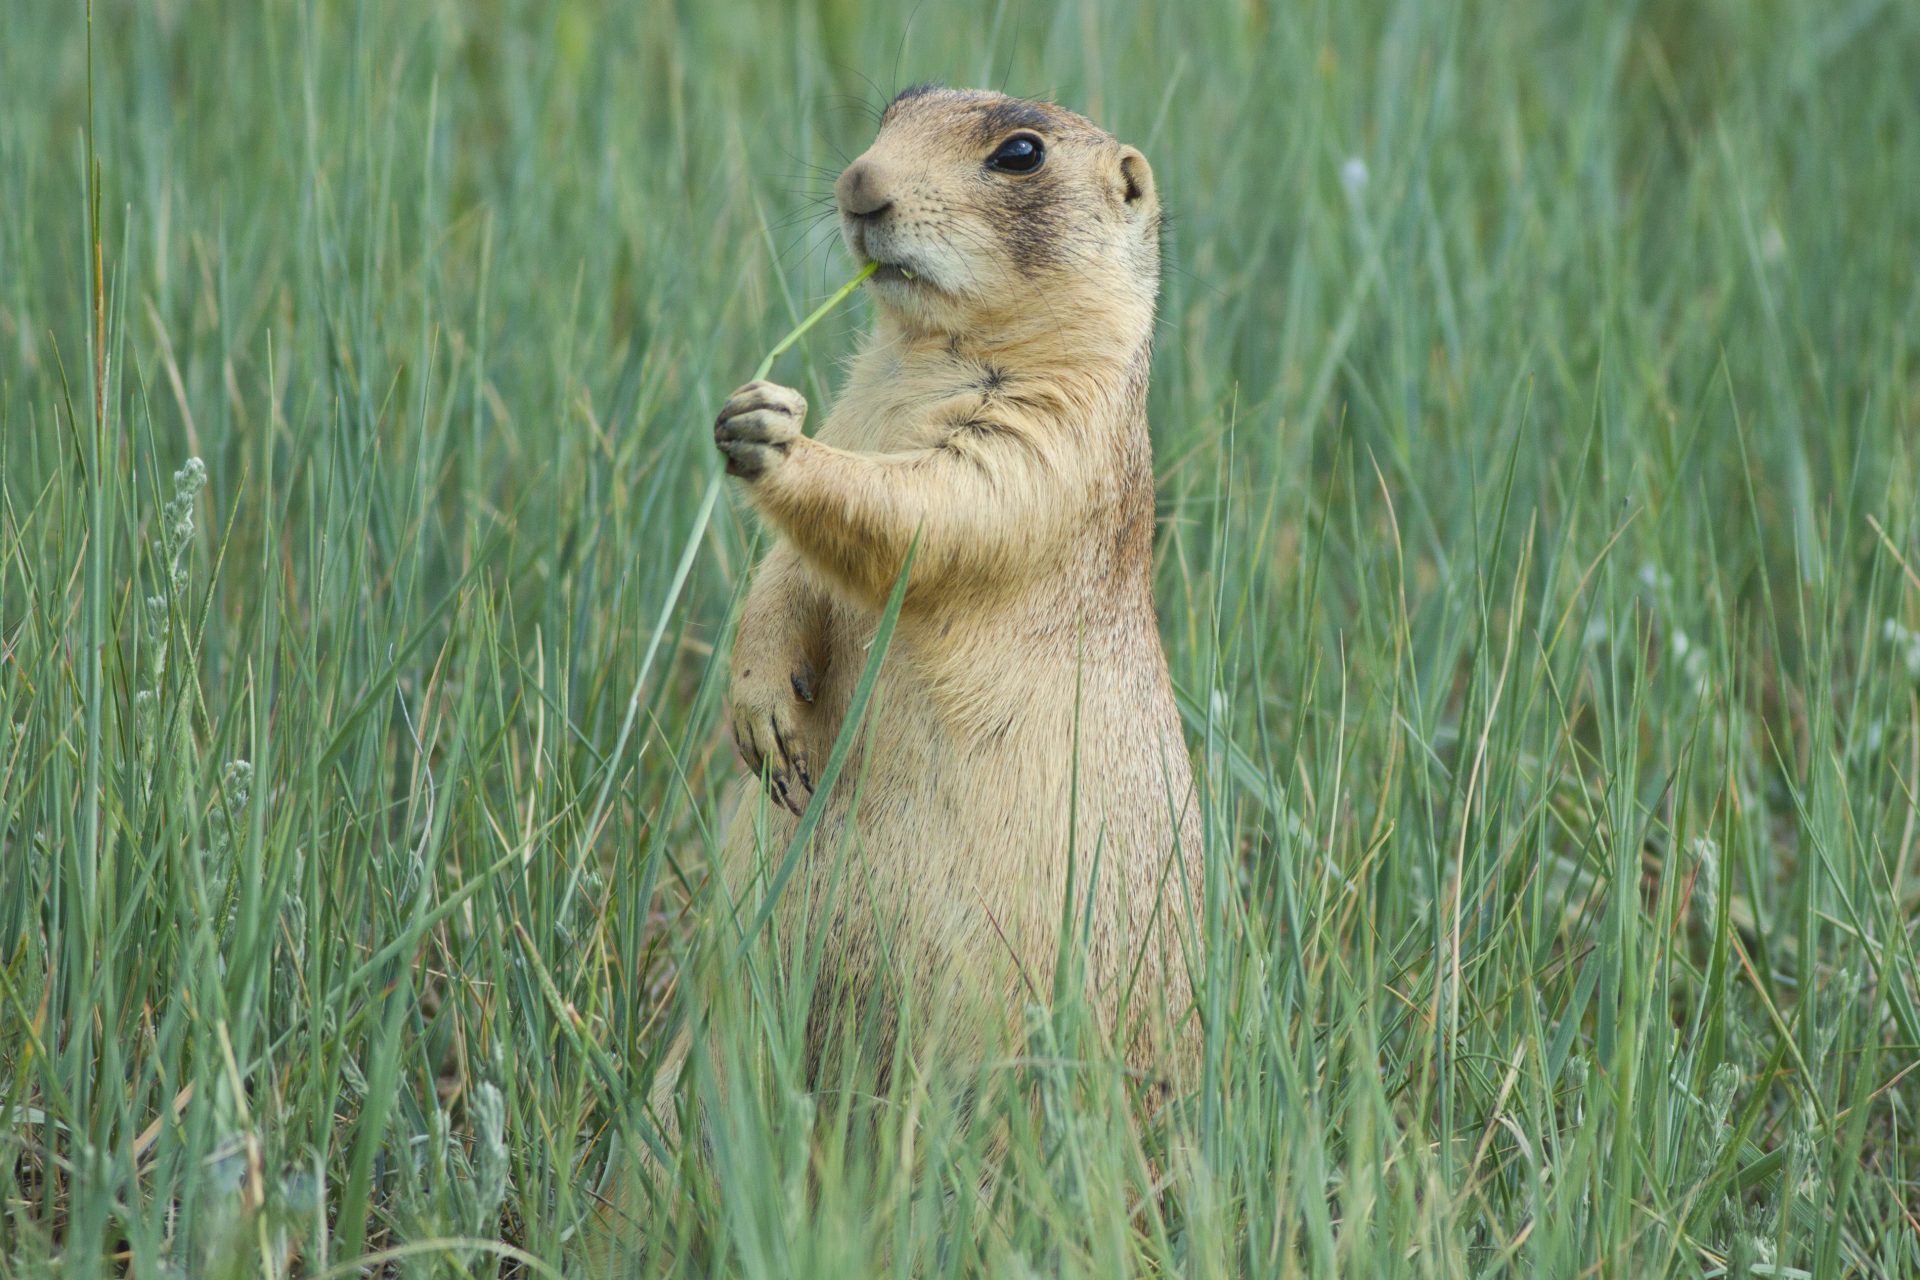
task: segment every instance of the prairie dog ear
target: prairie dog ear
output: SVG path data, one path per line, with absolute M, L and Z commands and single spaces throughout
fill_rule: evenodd
M 1149 212 L 1157 206 L 1154 178 L 1145 156 L 1133 146 L 1122 146 L 1117 153 L 1116 169 L 1116 189 L 1123 204 L 1130 214 Z

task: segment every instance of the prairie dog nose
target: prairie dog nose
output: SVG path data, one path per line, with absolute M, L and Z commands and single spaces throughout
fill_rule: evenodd
M 884 175 L 871 160 L 863 157 L 847 167 L 836 182 L 836 195 L 843 210 L 857 218 L 873 218 L 890 208 L 891 199 L 884 191 Z

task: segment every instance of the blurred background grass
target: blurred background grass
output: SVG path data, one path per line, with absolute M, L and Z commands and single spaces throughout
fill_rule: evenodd
M 635 1273 L 796 1274 L 1914 1275 L 1916 793 L 1920 791 L 1920 368 L 1919 14 L 1903 3 L 955 4 L 100 3 L 91 30 L 104 346 L 92 341 L 87 22 L 77 6 L 25 5 L 0 44 L 0 1272 L 8 1275 L 347 1274 L 370 1252 L 399 1275 L 528 1274 L 561 1267 L 654 1057 L 677 917 L 705 867 L 733 759 L 719 716 L 728 612 L 750 566 L 752 529 L 725 503 L 674 588 L 709 476 L 711 413 L 778 335 L 848 273 L 823 199 L 892 90 L 929 79 L 1057 98 L 1147 151 L 1172 219 L 1152 406 L 1161 484 L 1161 619 L 1206 787 L 1209 860 L 1231 892 L 1209 920 L 1207 1084 L 1166 1133 L 1168 1184 L 1152 1195 L 1097 1044 L 1009 1069 L 1018 1092 L 1043 1104 L 979 1203 L 980 1142 L 890 1097 L 871 1146 L 821 1155 L 777 983 L 715 1011 L 713 1043 L 765 1086 L 730 1102 L 714 1160 L 676 1165 Z M 824 405 L 865 309 L 855 303 L 775 371 Z

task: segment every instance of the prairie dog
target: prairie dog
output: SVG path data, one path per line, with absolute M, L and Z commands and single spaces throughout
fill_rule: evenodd
M 844 718 L 881 611 L 917 534 L 918 542 L 901 616 L 853 756 L 773 920 L 789 944 L 825 947 L 809 1030 L 817 1068 L 824 1025 L 836 1008 L 890 1041 L 903 989 L 946 1016 L 941 1052 L 987 1054 L 1016 1043 L 1023 1009 L 1052 994 L 1072 859 L 1073 919 L 1084 949 L 1084 994 L 1131 1065 L 1161 1079 L 1186 1077 L 1194 1041 L 1190 975 L 1202 886 L 1198 808 L 1150 590 L 1155 497 L 1146 403 L 1159 275 L 1159 204 L 1147 159 L 1070 110 L 993 93 L 918 86 L 887 107 L 875 143 L 842 172 L 835 187 L 846 246 L 857 263 L 874 262 L 875 324 L 816 433 L 803 434 L 808 405 L 793 389 L 750 382 L 725 402 L 713 436 L 746 500 L 778 536 L 749 590 L 731 660 L 735 742 L 771 802 L 750 795 L 726 835 L 722 866 L 736 899 L 757 901 L 757 820 L 770 810 L 765 848 L 780 857 Z

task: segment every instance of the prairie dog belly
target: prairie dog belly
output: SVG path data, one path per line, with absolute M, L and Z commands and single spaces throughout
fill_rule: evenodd
M 963 969 L 995 956 L 993 986 L 1009 976 L 1049 991 L 1070 874 L 1080 899 L 1097 880 L 1095 932 L 1110 944 L 1137 945 L 1148 928 L 1179 818 L 1168 806 L 1187 786 L 1177 725 L 1142 723 L 1139 690 L 1108 683 L 1099 664 L 1076 664 L 1068 653 L 1037 661 L 1033 642 L 989 629 L 957 643 L 940 635 L 936 618 L 897 630 L 859 734 L 781 913 L 786 925 L 850 952 L 843 973 L 859 974 L 876 961 L 874 929 L 894 933 L 893 950 L 935 967 L 957 959 Z M 830 629 L 829 668 L 818 694 L 822 733 L 837 734 L 868 656 L 875 618 L 857 606 L 837 606 Z M 995 650 L 1024 653 L 1018 678 L 988 662 Z M 796 822 L 775 809 L 770 832 L 782 852 Z M 1162 749 L 1141 750 L 1145 740 L 1160 740 Z

